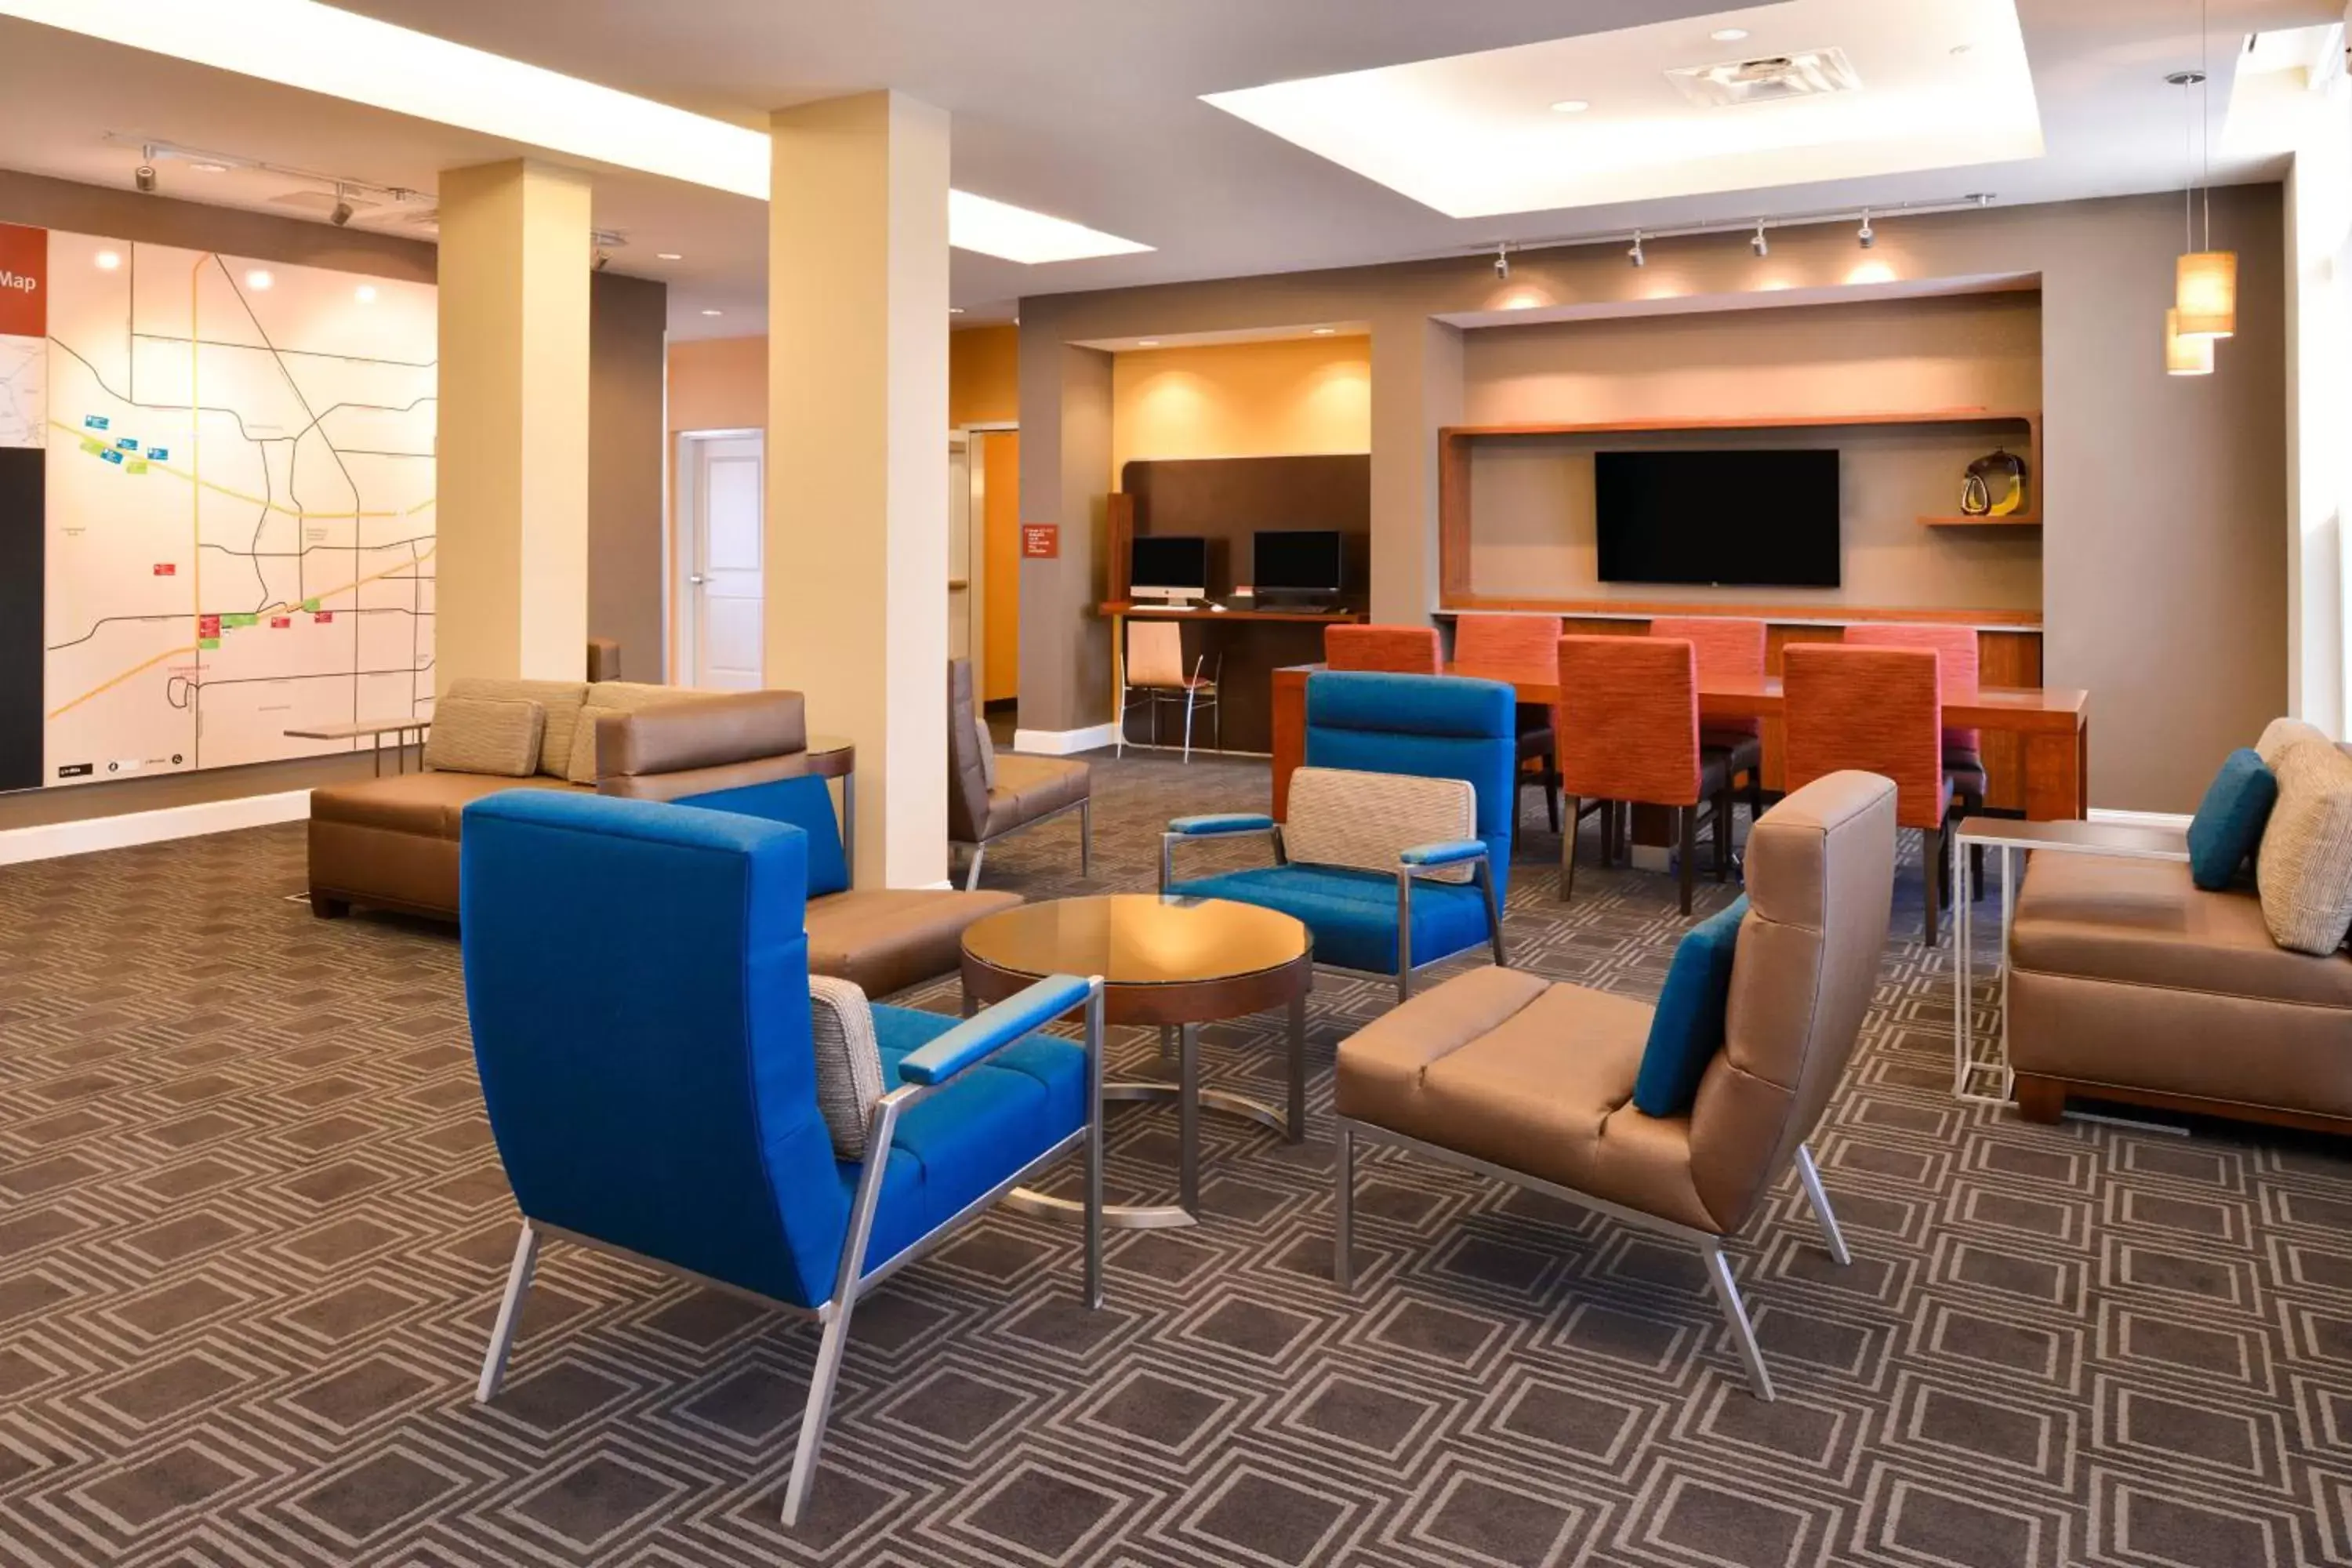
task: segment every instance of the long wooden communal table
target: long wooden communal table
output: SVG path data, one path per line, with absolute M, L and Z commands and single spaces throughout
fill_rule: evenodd
M 1946 725 L 2015 735 L 2021 743 L 2023 786 L 2019 806 L 2029 820 L 2076 820 L 2087 816 L 2088 692 L 2075 689 L 1984 687 L 1970 701 L 1948 703 L 1943 710 Z M 1277 819 L 1285 817 L 1289 775 L 1304 760 L 1307 676 L 1324 666 L 1314 664 L 1277 668 L 1273 673 L 1273 811 Z M 1705 718 L 1780 720 L 1784 709 L 1782 684 L 1779 676 L 1706 681 L 1699 695 Z M 1447 667 L 1448 673 L 1498 680 L 1513 686 L 1521 703 L 1555 706 L 1559 695 L 1556 669 L 1455 662 Z M 1779 778 L 1779 724 L 1766 724 L 1767 781 Z

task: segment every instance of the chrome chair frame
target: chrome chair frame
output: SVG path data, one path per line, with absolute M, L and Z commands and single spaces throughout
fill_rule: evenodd
M 1075 812 L 1078 813 L 1081 837 L 1081 879 L 1091 879 L 1091 800 L 1089 796 L 1016 825 L 977 843 L 950 838 L 950 859 L 957 849 L 968 849 L 971 855 L 966 868 L 962 886 L 964 891 L 976 890 L 982 864 L 987 847 Z
M 815 1309 L 800 1307 L 524 1215 L 504 1293 L 478 1382 L 477 1400 L 487 1404 L 499 1391 L 543 1237 L 552 1237 L 680 1277 L 824 1325 L 783 1505 L 782 1521 L 787 1527 L 797 1525 L 806 1502 L 845 1348 L 848 1323 L 856 1301 L 903 1267 L 917 1260 L 1015 1188 L 1027 1184 L 1076 1146 L 1085 1144 L 1084 1298 L 1089 1310 L 1100 1308 L 1102 1298 L 1101 1251 L 1103 1174 L 1103 978 L 1092 976 L 1082 1001 L 1038 1021 L 1037 1027 L 1082 1005 L 1087 1070 L 1088 1120 L 1085 1129 L 1073 1132 L 916 1241 L 878 1265 L 861 1270 L 898 1122 L 908 1109 L 954 1082 L 960 1074 L 1035 1031 L 1032 1026 L 983 1049 L 935 1083 L 903 1083 L 879 1099 L 868 1116 L 866 1152 L 829 1300 Z M 1018 1016 L 1027 1010 L 1023 1004 L 1050 980 L 982 1011 L 963 1026 L 984 1025 L 992 1014 Z
M 1465 948 L 1415 966 L 1412 959 L 1411 916 L 1412 889 L 1415 880 L 1465 863 L 1474 867 L 1474 879 L 1484 897 L 1489 926 L 1489 945 L 1495 965 L 1507 965 L 1505 941 L 1488 853 L 1484 847 L 1437 862 L 1412 858 L 1441 846 L 1420 846 L 1402 852 L 1396 873 L 1398 913 L 1398 967 L 1394 973 L 1399 1004 L 1410 998 L 1413 970 L 1445 962 Z M 1284 844 L 1282 825 L 1268 818 L 1237 818 L 1235 826 L 1187 832 L 1164 831 L 1161 837 L 1159 890 L 1166 895 L 1172 881 L 1172 850 L 1175 843 L 1221 840 L 1264 832 L 1270 836 L 1276 865 L 1290 864 Z M 1348 973 L 1380 973 L 1354 970 L 1318 959 L 1318 965 Z
M 1182 759 L 1189 763 L 1196 704 L 1213 710 L 1214 717 L 1213 750 L 1222 752 L 1222 668 L 1223 654 L 1217 654 L 1213 672 L 1202 686 L 1201 670 L 1210 663 L 1206 653 L 1196 656 L 1192 679 L 1183 689 L 1185 717 Z M 1126 739 L 1126 721 L 1137 701 L 1132 693 L 1143 692 L 1153 712 L 1152 740 L 1148 743 L 1154 749 L 1165 749 L 1160 736 L 1160 714 L 1163 703 L 1174 703 L 1177 694 L 1172 689 L 1158 686 L 1135 686 L 1123 681 L 1115 731 L 1115 756 L 1122 755 Z M 1122 674 L 1129 667 L 1122 660 Z M 1207 700 L 1199 700 L 1204 689 Z
M 1334 1233 L 1334 1280 L 1343 1291 L 1354 1288 L 1354 1164 L 1357 1142 L 1385 1145 L 1562 1200 L 1622 1222 L 1689 1243 L 1696 1249 L 1757 1397 L 1769 1403 L 1775 1393 L 1723 1244 L 1727 1237 L 1635 1210 L 1473 1156 L 1359 1120 L 1335 1116 L 1335 1174 L 1337 1196 Z M 1832 1258 L 1843 1267 L 1853 1260 L 1822 1183 L 1808 1144 L 1799 1144 L 1792 1161 Z

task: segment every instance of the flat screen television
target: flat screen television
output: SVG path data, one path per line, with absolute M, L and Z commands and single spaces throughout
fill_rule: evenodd
M 1207 541 L 1200 536 L 1137 536 L 1131 539 L 1129 584 L 1133 595 L 1179 600 L 1206 596 L 1208 590 Z
M 1337 531 L 1257 531 L 1254 536 L 1252 584 L 1258 595 L 1335 595 L 1342 591 L 1342 535 Z
M 1835 587 L 1841 583 L 1839 454 L 1832 449 L 1601 451 L 1595 454 L 1595 493 L 1600 579 L 1608 582 L 1721 585 Z

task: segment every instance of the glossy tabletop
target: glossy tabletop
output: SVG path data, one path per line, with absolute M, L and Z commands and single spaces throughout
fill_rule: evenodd
M 1194 984 L 1239 978 L 1297 963 L 1308 956 L 1312 945 L 1306 928 L 1292 916 L 1226 900 L 1124 893 L 1031 903 L 982 919 L 968 928 L 962 942 L 966 955 L 995 968 L 1034 976 L 1057 973 L 1103 976 L 1108 987 Z

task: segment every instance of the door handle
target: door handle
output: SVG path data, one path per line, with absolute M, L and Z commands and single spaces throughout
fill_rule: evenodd
M 699 574 L 690 574 L 688 580 L 690 584 L 698 585 L 702 584 L 705 581 L 704 575 Z

